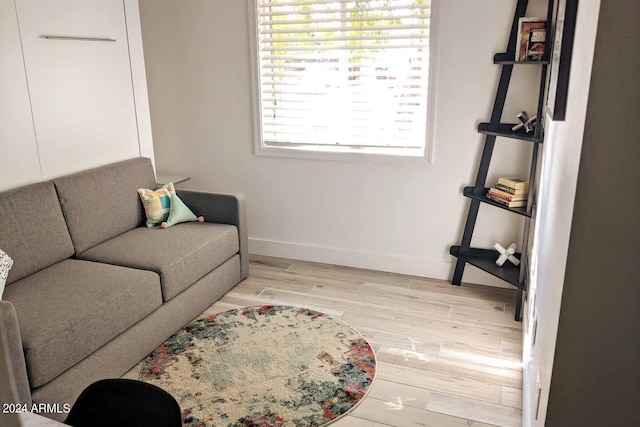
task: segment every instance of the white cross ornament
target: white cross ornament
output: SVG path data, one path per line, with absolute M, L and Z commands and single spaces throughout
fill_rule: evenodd
M 506 249 L 497 242 L 494 247 L 500 254 L 499 258 L 495 261 L 498 266 L 501 266 L 508 260 L 516 266 L 518 266 L 520 262 L 519 259 L 514 256 L 517 246 L 514 242 Z

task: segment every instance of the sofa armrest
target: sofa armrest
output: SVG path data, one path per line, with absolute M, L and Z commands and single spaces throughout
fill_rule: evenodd
M 0 321 L 2 325 L 1 332 L 3 333 L 2 342 L 6 348 L 0 350 L 4 352 L 1 356 L 7 357 L 6 364 L 9 369 L 13 374 L 17 395 L 17 401 L 10 403 L 16 403 L 32 405 L 31 395 L 21 338 L 16 311 L 14 306 L 9 301 L 0 301 Z
M 241 263 L 241 279 L 247 278 L 249 267 L 248 244 L 248 237 L 245 202 L 242 194 L 221 194 L 191 191 L 189 190 L 176 190 L 177 194 L 184 203 L 193 211 L 196 216 L 204 216 L 206 222 L 226 224 L 231 224 L 238 228 Z

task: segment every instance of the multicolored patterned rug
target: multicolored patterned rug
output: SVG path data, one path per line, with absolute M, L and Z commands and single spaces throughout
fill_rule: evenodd
M 175 397 L 181 407 L 184 425 L 202 427 L 217 426 L 323 426 L 343 416 L 363 399 L 374 380 L 376 369 L 375 354 L 366 340 L 347 324 L 317 311 L 285 306 L 262 306 L 234 310 L 196 320 L 184 327 L 147 357 L 143 364 L 140 379 L 163 388 Z

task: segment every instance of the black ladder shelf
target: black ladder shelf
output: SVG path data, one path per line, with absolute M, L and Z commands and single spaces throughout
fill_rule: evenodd
M 472 248 L 470 245 L 476 221 L 481 204 L 487 204 L 525 217 L 525 224 L 522 248 L 526 248 L 528 243 L 530 223 L 535 195 L 535 185 L 539 146 L 543 140 L 542 117 L 551 41 L 549 27 L 552 16 L 553 0 L 549 0 L 547 15 L 547 40 L 545 44 L 545 53 L 542 61 L 516 61 L 515 57 L 518 26 L 519 19 L 525 16 L 528 0 L 517 0 L 514 17 L 506 52 L 495 54 L 493 63 L 502 67 L 497 91 L 489 123 L 479 123 L 478 132 L 485 135 L 484 146 L 474 186 L 464 188 L 463 195 L 471 200 L 462 239 L 460 245 L 450 247 L 450 254 L 457 258 L 452 284 L 460 286 L 466 263 L 470 264 L 507 282 L 517 288 L 515 320 L 521 320 L 523 293 L 526 289 L 526 271 L 528 263 L 526 249 L 515 255 L 521 260 L 519 266 L 515 266 L 508 262 L 501 267 L 495 264 L 499 254 L 493 248 L 489 249 Z M 486 194 L 488 190 L 485 186 L 492 155 L 497 136 L 531 144 L 532 150 L 529 177 L 529 196 L 526 208 L 508 208 L 487 198 Z M 540 66 L 540 83 L 539 87 L 536 124 L 533 132 L 526 133 L 524 129 L 513 131 L 514 123 L 502 123 L 501 119 L 514 66 Z

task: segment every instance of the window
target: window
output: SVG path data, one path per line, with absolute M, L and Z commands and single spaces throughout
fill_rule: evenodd
M 255 0 L 254 9 L 256 90 L 257 153 L 268 155 L 285 151 L 301 153 L 359 153 L 424 157 L 426 148 L 429 66 L 430 0 Z

